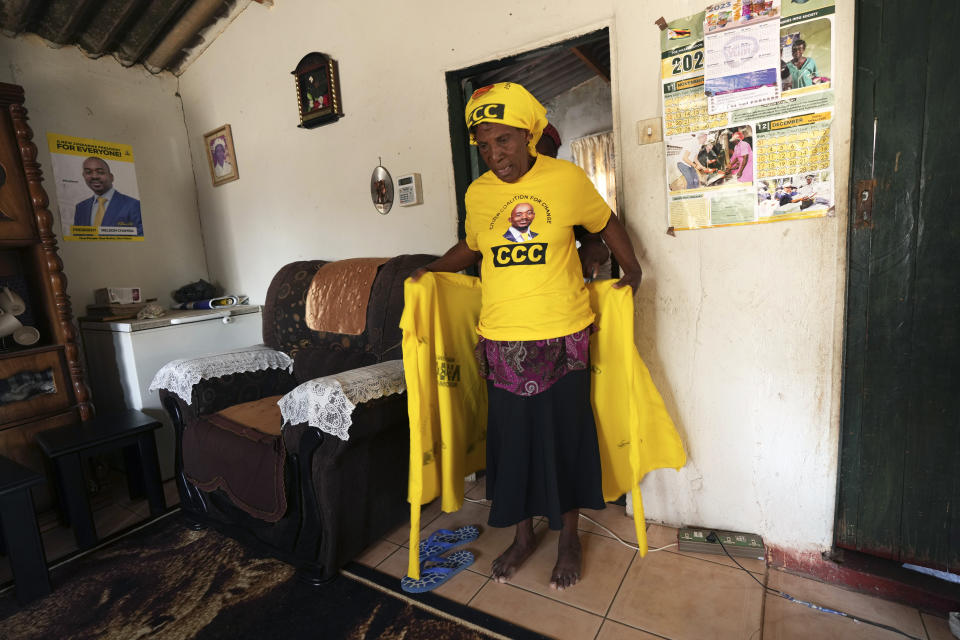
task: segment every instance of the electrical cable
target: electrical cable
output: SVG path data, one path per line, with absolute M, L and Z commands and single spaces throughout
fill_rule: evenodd
M 708 542 L 717 542 L 726 555 L 741 569 L 745 572 L 765 590 L 794 603 L 809 607 L 815 610 L 844 617 L 859 623 L 863 623 L 896 633 L 912 640 L 924 640 L 891 626 L 881 623 L 858 617 L 843 611 L 832 609 L 796 598 L 780 590 L 763 584 L 748 570 L 741 565 L 728 551 L 716 531 L 712 531 L 706 538 Z
M 631 543 L 623 539 L 613 531 L 594 519 L 580 512 L 580 517 L 601 528 L 623 545 L 636 551 L 639 551 L 639 546 Z M 659 547 L 648 548 L 648 553 L 665 550 L 678 545 L 678 543 L 673 543 Z M 485 504 L 487 500 L 480 500 L 464 497 L 464 500 L 470 502 L 478 504 Z

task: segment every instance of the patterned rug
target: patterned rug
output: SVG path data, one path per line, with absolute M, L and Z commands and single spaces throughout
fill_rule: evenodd
M 209 528 L 197 532 L 187 527 L 185 519 L 177 512 L 51 571 L 52 594 L 20 608 L 10 591 L 0 599 L 0 637 L 7 639 L 157 639 L 324 638 L 337 639 L 470 640 L 486 638 L 525 636 L 529 633 L 497 619 L 486 619 L 492 629 L 460 617 L 466 608 L 450 603 L 456 614 L 446 613 L 442 598 L 412 599 L 390 592 L 372 570 L 359 570 L 358 580 L 342 574 L 330 582 L 316 587 L 296 580 L 294 567 L 253 551 Z

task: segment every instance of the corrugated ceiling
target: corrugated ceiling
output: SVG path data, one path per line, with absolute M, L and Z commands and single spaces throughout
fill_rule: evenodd
M 610 81 L 610 54 L 609 41 L 605 32 L 592 41 L 580 43 L 574 46 L 553 46 L 542 53 L 521 56 L 519 60 L 478 73 L 470 78 L 472 86 L 476 88 L 497 82 L 507 81 L 519 83 L 529 90 L 543 104 L 598 75 L 608 82 Z
M 9 37 L 24 33 L 33 33 L 45 39 L 53 46 L 75 45 L 92 58 L 111 54 L 124 66 L 141 64 L 154 73 L 165 70 L 180 74 L 192 58 L 191 54 L 206 47 L 222 30 L 214 28 L 220 20 L 245 8 L 252 0 L 0 0 L 0 30 Z M 265 4 L 272 4 L 272 0 L 255 0 Z
M 252 0 L 0 0 L 0 30 L 9 37 L 28 32 L 40 36 L 56 47 L 75 45 L 92 58 L 110 54 L 126 67 L 141 64 L 153 73 L 165 70 L 178 75 L 226 26 L 230 18 L 246 8 Z M 581 40 L 574 46 L 553 46 L 539 53 L 518 56 L 511 62 L 479 73 L 470 79 L 474 88 L 501 81 L 517 82 L 525 86 L 543 103 L 598 75 L 610 81 L 609 41 L 605 33 L 590 41 Z M 262 4 L 272 5 L 272 0 L 254 0 Z

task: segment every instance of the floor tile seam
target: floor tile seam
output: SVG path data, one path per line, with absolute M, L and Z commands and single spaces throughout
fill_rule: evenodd
M 115 507 L 116 506 L 128 512 L 133 514 L 142 516 L 143 514 L 134 509 L 120 503 L 116 503 Z M 145 503 L 138 506 L 147 506 Z M 130 502 L 131 506 L 135 503 L 131 503 Z
M 923 612 L 916 608 L 895 600 L 857 590 L 847 585 L 840 583 L 832 583 L 798 574 L 797 574 L 778 567 L 777 571 L 782 574 L 809 581 L 856 596 L 860 596 L 872 602 L 879 602 L 888 605 L 894 605 L 917 613 L 920 620 L 921 627 L 925 632 L 925 626 L 923 620 Z M 896 621 L 890 620 L 881 620 L 883 613 L 878 610 L 875 616 L 871 613 L 855 613 L 848 609 L 842 610 L 854 618 L 890 625 L 900 629 Z M 814 604 L 828 608 L 840 608 L 825 604 L 821 601 L 809 599 Z M 783 590 L 777 590 L 799 600 L 805 600 L 809 598 L 801 598 Z M 850 621 L 861 624 L 855 620 Z
M 903 631 L 902 627 L 895 621 L 881 621 L 877 617 L 868 615 L 856 614 L 846 611 L 851 617 L 843 616 L 836 616 L 839 618 L 856 625 L 864 625 L 872 627 L 873 625 L 864 621 L 868 620 L 890 626 Z M 919 618 L 920 628 L 926 640 L 931 640 L 930 634 L 926 627 L 921 610 L 907 606 L 908 609 L 916 612 Z M 893 604 L 902 604 L 891 600 L 886 600 L 865 593 L 854 591 L 849 592 L 872 600 L 874 599 Z M 778 589 L 771 587 L 769 588 L 775 592 L 765 590 L 765 594 L 780 597 L 777 593 L 788 593 Z M 806 608 L 801 602 L 795 602 L 784 598 L 788 605 L 800 606 Z M 831 617 L 836 614 L 831 614 L 827 612 L 819 612 L 814 609 L 809 609 L 817 613 L 822 613 Z M 815 604 L 826 607 L 829 605 L 824 605 L 817 601 L 810 600 Z M 821 583 L 828 586 L 835 586 L 828 583 Z M 799 601 L 804 599 L 797 598 Z
M 703 561 L 717 566 L 729 568 L 738 571 L 742 571 L 743 570 L 735 564 L 731 565 L 706 558 L 687 554 L 673 549 L 664 549 L 664 552 L 681 557 L 687 558 L 692 560 Z M 758 571 L 747 569 L 748 572 L 755 575 L 767 576 L 769 567 L 765 567 L 763 571 Z M 726 558 L 726 556 L 720 556 L 716 556 Z
M 657 632 L 637 626 L 633 624 L 612 618 L 604 617 L 604 622 L 608 621 L 615 624 L 619 624 L 644 633 L 652 635 L 663 640 L 675 640 L 669 636 L 665 636 Z
M 604 616 L 584 608 L 568 602 L 563 601 L 545 594 L 512 582 L 507 582 L 505 584 L 526 592 L 535 596 L 540 597 L 563 606 L 565 606 L 590 615 L 604 620 Z
M 922 612 L 920 612 L 921 624 L 926 640 L 932 640 L 932 636 L 930 631 L 928 628 Z
M 487 575 L 485 580 L 476 591 L 468 600 L 464 605 L 479 611 L 480 610 L 475 607 L 471 605 L 474 601 L 493 578 Z M 504 619 L 515 624 L 519 624 L 512 620 L 505 618 Z
M 633 565 L 636 563 L 639 556 L 639 552 L 635 552 L 628 565 L 626 570 L 621 578 L 620 582 L 610 601 L 604 614 L 604 618 L 607 620 L 613 605 L 616 600 L 623 585 L 626 580 Z
M 761 599 L 760 624 L 760 631 L 758 640 L 763 640 L 764 633 L 766 622 L 767 599 L 770 594 L 769 579 L 769 572 L 765 572 L 763 576 L 763 595 Z
M 620 545 L 630 549 L 636 553 L 638 549 L 634 549 L 635 544 L 625 540 L 620 539 L 615 536 L 609 535 L 604 531 L 591 531 L 577 530 L 585 534 L 598 536 L 602 538 L 608 539 L 618 543 Z

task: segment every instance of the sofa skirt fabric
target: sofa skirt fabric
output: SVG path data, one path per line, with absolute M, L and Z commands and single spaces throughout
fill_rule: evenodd
M 277 402 L 281 396 L 273 396 L 242 404 L 199 420 L 183 432 L 182 450 L 184 475 L 199 489 L 206 491 L 221 490 L 228 495 L 235 505 L 253 517 L 269 522 L 276 522 L 282 518 L 287 509 L 284 481 L 285 451 L 280 433 L 282 419 Z M 271 425 L 258 429 L 250 425 L 257 423 Z

